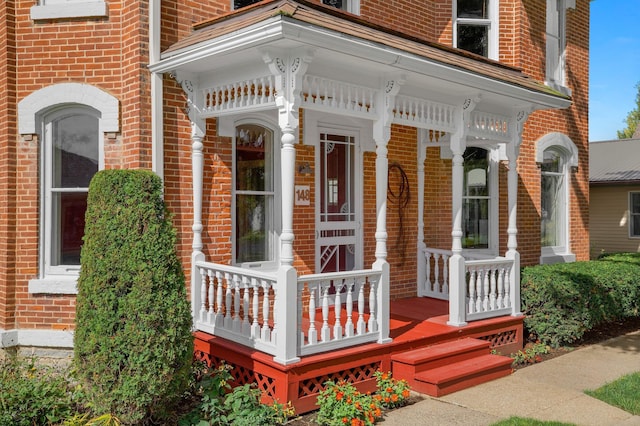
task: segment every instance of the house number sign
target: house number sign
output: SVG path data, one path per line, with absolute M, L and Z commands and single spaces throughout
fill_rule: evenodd
M 310 185 L 295 185 L 295 206 L 310 206 Z

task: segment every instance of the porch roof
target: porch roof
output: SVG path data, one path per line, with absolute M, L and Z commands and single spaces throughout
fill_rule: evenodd
M 357 16 L 325 5 L 304 0 L 267 0 L 253 5 L 195 25 L 193 33 L 169 47 L 162 55 L 159 63 L 150 65 L 153 72 L 163 72 L 179 70 L 196 73 L 222 67 L 219 60 L 223 55 L 227 64 L 238 63 L 232 54 L 243 52 L 246 56 L 248 49 L 270 46 L 290 48 L 305 46 L 323 50 L 327 53 L 337 55 L 343 54 L 370 63 L 376 63 L 382 73 L 407 72 L 438 79 L 440 83 L 456 85 L 459 92 L 462 83 L 466 90 L 482 87 L 483 101 L 487 93 L 500 97 L 505 94 L 512 99 L 508 108 L 528 107 L 532 109 L 563 108 L 570 106 L 570 98 L 554 90 L 525 74 L 521 70 L 461 50 L 430 42 L 373 24 Z M 465 96 L 455 91 L 447 91 L 452 97 Z

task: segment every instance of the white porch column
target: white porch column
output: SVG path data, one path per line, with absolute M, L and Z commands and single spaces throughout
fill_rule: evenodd
M 373 269 L 381 271 L 381 276 L 376 295 L 378 306 L 377 310 L 378 328 L 379 334 L 378 343 L 386 343 L 391 341 L 389 335 L 390 309 L 389 305 L 390 293 L 390 268 L 387 259 L 387 242 L 388 236 L 386 228 L 388 171 L 387 145 L 391 135 L 392 111 L 395 97 L 404 81 L 403 77 L 395 79 L 388 79 L 383 82 L 383 88 L 379 90 L 376 96 L 376 104 L 379 108 L 379 115 L 373 126 L 373 137 L 376 144 L 376 230 L 375 234 L 376 242 L 375 256 L 376 260 L 372 266 Z
M 521 137 L 524 124 L 528 115 L 525 111 L 515 114 L 511 121 L 512 141 L 507 145 L 506 150 L 508 162 L 508 226 L 507 231 L 508 235 L 507 250 L 505 257 L 514 260 L 514 264 L 510 276 L 511 289 L 510 293 L 512 310 L 512 316 L 521 316 L 520 283 L 520 255 L 517 249 L 517 210 L 518 182 L 517 161 L 519 154 L 521 142 Z
M 293 224 L 295 161 L 296 156 L 295 147 L 299 124 L 299 107 L 303 76 L 311 59 L 310 52 L 265 51 L 262 57 L 275 77 L 276 91 L 276 104 L 278 108 L 279 125 L 281 132 L 281 198 L 282 230 L 280 238 L 280 264 L 277 274 L 277 284 L 275 290 L 274 315 L 274 328 L 276 351 L 274 361 L 286 365 L 300 361 L 298 354 L 298 295 L 297 272 L 293 266 L 294 258 L 293 246 L 294 236 Z
M 451 135 L 450 146 L 453 154 L 452 167 L 452 255 L 449 261 L 449 325 L 458 326 L 466 326 L 466 300 L 467 288 L 465 269 L 465 260 L 462 254 L 462 209 L 463 205 L 462 200 L 464 190 L 463 186 L 464 178 L 464 161 L 463 156 L 466 146 L 467 125 L 471 111 L 475 108 L 476 101 L 468 99 L 458 108 L 456 120 L 456 132 Z
M 418 129 L 417 141 L 418 153 L 417 159 L 418 201 L 418 223 L 417 248 L 417 293 L 418 297 L 425 296 L 424 286 L 426 279 L 426 264 L 424 252 L 426 246 L 424 242 L 424 192 L 425 188 L 424 181 L 425 176 L 424 165 L 426 154 L 428 135 L 428 130 L 424 129 Z

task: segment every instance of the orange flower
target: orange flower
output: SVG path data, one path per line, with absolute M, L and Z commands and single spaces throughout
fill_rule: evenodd
M 386 387 L 386 391 L 387 393 L 391 393 L 393 392 L 393 388 L 389 387 L 387 389 Z
M 336 400 L 340 401 L 340 399 L 341 401 L 344 395 L 343 392 L 338 392 L 336 395 Z
M 388 376 L 388 375 L 386 372 L 382 374 L 381 379 L 382 380 L 387 380 Z
M 402 391 L 402 395 L 404 398 L 408 398 L 410 395 L 410 394 L 409 390 L 406 389 Z
M 390 402 L 390 398 L 389 397 L 385 397 L 384 400 L 387 404 L 388 403 Z
M 375 412 L 375 416 L 377 417 L 381 417 L 382 415 L 382 413 L 380 408 L 376 408 Z
M 346 404 L 351 404 L 352 400 L 351 397 L 348 397 L 346 401 L 348 403 Z
M 358 402 L 355 403 L 355 408 L 359 410 L 361 409 L 361 404 Z
M 374 423 L 375 419 L 371 414 L 368 418 L 369 418 L 370 423 Z
M 380 401 L 382 400 L 382 396 L 380 395 L 375 395 L 376 400 Z
M 391 397 L 391 398 L 393 402 L 397 402 L 398 400 L 398 396 L 397 394 L 393 394 Z
M 363 426 L 363 422 L 359 419 L 355 418 L 351 420 L 351 425 L 354 426 Z
M 348 419 L 345 417 L 342 418 L 342 423 L 345 424 L 349 423 L 348 422 Z
M 372 409 L 375 409 L 376 408 L 376 404 L 375 403 L 371 403 L 369 407 Z

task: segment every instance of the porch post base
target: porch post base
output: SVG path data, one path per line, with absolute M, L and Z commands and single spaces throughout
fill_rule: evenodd
M 460 327 L 467 325 L 466 318 L 466 308 L 465 304 L 466 296 L 465 269 L 465 259 L 458 253 L 454 253 L 449 260 L 449 308 L 449 319 L 446 324 L 453 326 Z

